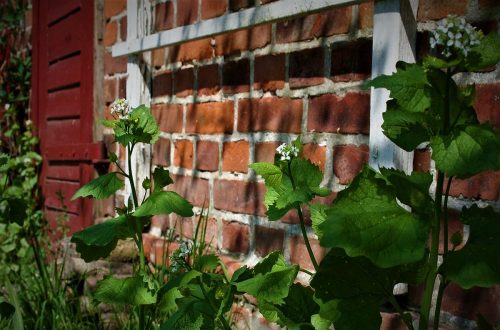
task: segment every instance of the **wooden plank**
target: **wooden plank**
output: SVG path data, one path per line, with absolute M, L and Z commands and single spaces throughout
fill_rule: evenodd
M 80 115 L 81 109 L 81 105 L 80 101 L 81 95 L 81 89 L 78 87 L 48 93 L 47 100 L 47 107 L 46 111 L 47 119 L 70 117 L 75 117 Z
M 49 24 L 73 11 L 77 9 L 81 6 L 81 0 L 49 0 L 48 3 L 49 8 L 48 9 L 48 24 Z
M 49 28 L 48 33 L 48 43 L 49 61 L 51 61 L 76 52 L 80 50 L 82 46 L 82 39 L 88 31 L 83 31 L 82 18 L 82 14 L 80 11 L 58 22 Z
M 71 119 L 69 120 L 62 120 L 48 121 L 47 125 L 47 129 L 45 133 L 44 138 L 46 145 L 43 151 L 47 150 L 48 146 L 56 146 L 62 143 L 69 144 L 75 144 L 79 143 L 79 137 L 78 133 L 80 130 L 80 119 Z
M 49 66 L 46 78 L 48 91 L 66 86 L 74 85 L 80 83 L 81 77 L 81 71 L 78 69 L 81 68 L 82 63 L 82 59 L 80 55 L 76 55 L 74 56 L 57 62 Z
M 306 1 L 288 0 L 282 0 L 268 4 L 259 6 L 207 20 L 190 25 L 179 27 L 149 35 L 141 37 L 127 37 L 127 41 L 113 46 L 111 54 L 115 57 L 137 53 L 173 45 L 220 34 L 287 19 L 310 14 L 329 9 L 357 4 L 367 1 L 368 0 L 310 0 Z M 131 5 L 134 1 L 129 0 L 127 5 Z M 130 16 L 128 12 L 127 17 L 139 17 L 137 16 Z
M 87 143 L 65 144 L 61 144 L 50 146 L 45 149 L 45 156 L 48 160 L 52 160 L 85 161 L 92 161 L 96 162 L 101 160 L 105 158 L 104 144 L 100 143 Z
M 64 224 L 69 227 L 69 235 L 71 235 L 75 232 L 82 230 L 85 227 L 82 225 L 82 221 L 81 216 L 76 214 L 66 213 L 59 211 L 50 209 L 46 209 L 45 214 L 49 223 L 51 231 L 48 235 L 57 235 L 50 238 L 55 240 L 63 238 L 56 234 L 60 234 L 57 231 L 57 223 L 63 219 Z
M 47 171 L 46 176 L 48 179 L 65 180 L 76 181 L 80 180 L 80 173 L 79 164 L 75 162 L 76 163 L 66 162 L 50 162 Z
M 77 213 L 81 212 L 79 200 L 71 201 L 72 197 L 80 187 L 80 182 L 64 181 L 58 180 L 46 179 L 44 184 L 45 186 L 45 205 L 51 209 L 64 210 L 65 207 L 69 212 Z M 64 198 L 61 200 L 60 195 Z

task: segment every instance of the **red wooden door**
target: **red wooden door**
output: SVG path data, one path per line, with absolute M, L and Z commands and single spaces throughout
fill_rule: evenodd
M 71 231 L 78 230 L 92 223 L 92 201 L 81 199 L 71 202 L 71 197 L 82 184 L 88 182 L 93 176 L 93 161 L 102 157 L 101 145 L 93 142 L 93 88 L 94 70 L 93 66 L 94 48 L 94 0 L 38 0 L 33 3 L 34 20 L 33 29 L 33 108 L 40 141 L 40 150 L 44 160 L 40 179 L 44 201 L 45 212 L 53 226 L 57 218 L 64 214 L 63 210 L 67 211 Z M 62 193 L 63 202 L 59 197 Z

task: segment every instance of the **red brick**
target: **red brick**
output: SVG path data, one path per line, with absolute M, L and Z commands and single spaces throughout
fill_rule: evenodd
M 322 47 L 318 47 L 316 48 L 303 50 L 298 52 L 291 53 L 289 59 L 289 82 L 290 88 L 298 88 L 322 84 L 324 81 L 324 65 L 323 67 L 324 52 Z M 314 59 L 314 65 L 311 65 L 311 59 Z
M 197 21 L 198 15 L 198 0 L 183 0 L 181 1 L 177 1 L 177 23 L 176 21 L 177 26 L 181 26 L 191 24 Z
M 152 86 L 152 95 L 153 97 L 164 96 L 168 96 L 172 95 L 172 73 L 170 72 L 165 72 L 158 75 L 154 76 Z
M 157 49 L 154 49 L 152 52 L 152 65 L 156 68 L 162 67 L 165 63 L 165 48 L 161 48 Z
M 474 106 L 478 117 L 478 120 L 482 123 L 486 122 L 490 122 L 496 129 L 496 130 L 500 130 L 500 113 L 499 109 L 500 101 L 500 82 L 495 84 L 484 84 L 476 85 L 476 101 Z
M 369 78 L 371 74 L 372 50 L 372 41 L 368 39 L 359 39 L 353 42 L 349 42 L 338 44 L 334 44 L 332 48 L 331 65 L 331 75 L 333 81 L 340 81 L 363 80 Z
M 381 315 L 382 319 L 382 323 L 380 329 L 381 330 L 404 330 L 408 329 L 404 322 L 397 313 L 386 313 L 382 312 Z
M 250 77 L 250 63 L 248 59 L 242 59 L 242 60 L 225 63 L 223 66 L 223 91 L 226 93 L 232 93 L 245 92 L 249 91 Z
M 274 163 L 274 158 L 276 151 L 277 147 L 282 143 L 278 142 L 262 142 L 260 143 L 256 143 L 255 148 L 255 162 L 261 162 Z
M 156 120 L 159 125 L 160 131 L 168 133 L 178 133 L 182 132 L 183 120 L 183 114 L 182 105 L 176 104 L 153 104 L 152 107 L 152 113 Z
M 303 269 L 313 270 L 314 268 L 309 256 L 303 237 L 299 236 L 293 236 L 289 238 L 290 250 L 290 262 L 294 264 L 299 264 Z M 320 246 L 318 240 L 314 239 L 309 239 L 310 244 L 314 255 L 318 265 L 326 253 L 326 250 Z
M 369 154 L 368 151 L 368 146 L 364 145 L 360 146 L 348 145 L 340 145 L 334 147 L 333 156 L 333 169 L 334 173 L 339 179 L 340 184 L 346 184 L 350 183 L 355 176 L 360 172 L 364 164 L 367 163 Z
M 359 4 L 358 19 L 358 28 L 362 30 L 365 29 L 373 28 L 373 17 L 374 7 L 373 2 L 364 2 L 366 3 Z
M 201 207 L 204 205 L 208 207 L 209 194 L 209 190 L 208 181 L 204 179 L 199 178 L 190 176 L 176 175 L 171 175 L 174 182 L 172 185 L 167 186 L 167 190 L 175 191 L 176 192 L 185 198 L 194 205 Z
M 227 221 L 223 221 L 223 249 L 230 251 L 228 252 L 244 253 L 248 253 L 249 247 L 249 229 L 248 225 L 233 221 L 231 222 Z
M 143 233 L 142 236 L 143 241 L 144 253 L 147 259 L 151 261 L 153 261 L 151 258 L 150 254 L 152 249 L 152 245 L 153 245 L 157 238 L 157 237 L 152 235 L 148 233 Z
M 169 216 L 167 215 L 161 214 L 163 215 L 156 215 L 152 216 L 151 221 L 151 226 L 156 228 L 160 228 L 163 232 L 164 231 L 168 228 L 169 228 Z
M 105 79 L 104 82 L 104 96 L 105 102 L 113 102 L 117 97 L 117 80 L 115 79 Z
M 313 163 L 319 167 L 323 172 L 325 170 L 324 169 L 326 161 L 326 147 L 315 144 L 309 143 L 311 144 L 305 144 L 303 147 L 303 154 L 304 158 L 308 159 Z
M 112 53 L 106 52 L 104 54 L 104 70 L 105 74 L 110 75 L 117 73 L 125 73 L 127 70 L 127 57 L 123 57 L 113 58 L 111 54 Z
M 248 214 L 254 214 L 264 216 L 266 211 L 263 203 L 264 199 L 265 187 L 262 183 L 231 180 L 216 180 L 214 183 L 214 208 L 221 210 L 226 210 L 232 212 Z
M 423 0 L 419 2 L 417 14 L 417 21 L 426 20 L 433 20 L 445 18 L 449 15 L 453 15 L 462 16 L 466 13 L 468 2 L 467 0 L 457 0 L 453 1 L 443 0 Z
M 350 133 L 357 134 L 361 133 L 368 134 L 369 130 L 370 95 L 366 93 L 349 93 L 342 97 L 331 94 L 324 95 L 310 99 L 309 103 L 308 120 L 307 127 L 308 131 L 325 132 Z
M 228 7 L 227 0 L 202 0 L 201 5 L 201 18 L 203 19 L 207 19 L 223 15 L 226 11 Z
M 265 257 L 270 253 L 277 250 L 282 251 L 283 247 L 285 234 L 283 230 L 277 229 L 261 226 L 255 226 L 254 241 L 255 239 L 255 252 L 258 256 Z
M 106 24 L 104 33 L 103 42 L 103 46 L 108 47 L 114 45 L 117 40 L 117 25 L 116 21 L 111 21 Z
M 158 238 L 153 241 L 151 252 L 150 254 L 153 260 L 156 265 L 170 265 L 170 261 L 168 257 L 179 247 L 179 242 L 171 242 L 167 241 L 163 238 Z
M 319 14 L 314 14 L 298 18 L 283 22 L 277 24 L 276 33 L 276 43 L 286 43 L 305 40 L 337 34 L 344 34 L 349 32 L 351 21 L 352 7 L 343 7 L 341 8 L 335 9 Z
M 207 245 L 208 243 L 211 248 L 217 248 L 218 246 L 218 228 L 217 219 L 213 218 L 207 218 L 206 223 L 205 242 Z M 200 219 L 199 215 L 194 221 L 194 225 L 197 226 Z M 200 226 L 198 235 L 202 235 L 201 234 L 201 231 L 204 229 Z M 197 239 L 201 241 L 201 236 Z
M 215 39 L 215 53 L 217 56 L 234 54 L 247 50 L 252 50 L 257 48 L 261 48 L 270 43 L 271 39 L 271 24 L 259 26 L 249 29 L 232 32 L 216 36 Z
M 193 104 L 188 105 L 187 114 L 186 132 L 189 133 L 214 134 L 228 134 L 233 132 L 234 104 L 231 100 L 224 102 L 216 102 Z
M 173 228 L 175 228 L 176 233 L 182 237 L 184 238 L 191 239 L 193 238 L 194 229 L 193 226 L 193 221 L 191 217 L 187 218 L 182 217 L 176 214 L 173 213 L 169 215 L 171 224 Z
M 171 149 L 170 144 L 170 140 L 162 138 L 158 138 L 160 139 L 153 145 L 153 150 L 152 161 L 154 165 L 165 166 L 170 166 L 170 151 Z
M 223 167 L 223 171 L 238 172 L 248 173 L 249 155 L 249 142 L 241 140 L 243 141 L 229 142 L 225 142 L 223 145 Z
M 199 67 L 198 72 L 198 95 L 210 95 L 215 94 L 219 91 L 221 87 L 219 79 L 219 67 L 218 64 L 216 64 Z
M 118 15 L 126 9 L 126 0 L 107 0 L 105 1 L 104 2 L 104 12 L 105 18 L 109 19 L 110 17 Z
M 174 149 L 174 166 L 176 166 L 190 169 L 192 168 L 193 154 L 193 145 L 191 141 L 187 140 L 178 140 L 174 142 L 175 151 Z
M 229 256 L 221 256 L 220 258 L 225 265 L 227 269 L 229 276 L 232 276 L 236 270 L 238 270 L 242 266 L 240 261 Z M 236 324 L 241 318 L 246 316 L 242 316 L 242 313 L 248 313 L 244 315 L 248 315 L 250 313 L 248 308 L 238 306 L 238 305 L 233 304 L 231 308 L 232 318 L 233 324 Z M 244 324 L 248 327 L 248 322 Z M 242 329 L 239 326 L 238 329 Z
M 155 16 L 154 27 L 155 31 L 159 31 L 171 29 L 173 28 L 173 24 L 174 12 L 173 2 L 170 1 L 165 3 L 160 3 L 155 6 Z
M 415 150 L 414 152 L 413 167 L 414 171 L 424 172 L 428 172 L 430 171 L 431 161 L 431 154 L 429 150 Z
M 126 98 L 126 87 L 127 77 L 123 77 L 118 79 L 118 98 Z
M 127 39 L 127 16 L 125 16 L 120 19 L 120 37 L 122 41 L 126 41 Z
M 273 91 L 277 89 L 282 89 L 284 86 L 285 74 L 286 70 L 285 65 L 285 54 L 280 54 L 278 55 L 272 55 L 260 56 L 255 58 L 254 67 L 254 80 L 253 89 L 261 89 L 265 91 Z
M 500 6 L 500 3 L 496 0 L 479 0 L 479 6 L 480 10 L 490 9 L 491 8 L 496 6 Z
M 184 62 L 188 61 L 195 60 L 207 59 L 213 57 L 213 49 L 211 41 L 211 38 L 207 38 L 179 44 L 181 45 L 171 47 L 169 53 L 169 62 Z
M 260 99 L 240 100 L 238 105 L 239 109 L 238 120 L 238 132 L 245 132 L 268 131 L 275 132 L 281 132 L 300 133 L 301 129 L 302 113 L 302 99 L 297 99 L 270 97 Z
M 500 177 L 500 171 L 495 172 L 484 172 L 467 179 L 462 180 L 453 178 L 450 192 L 450 196 L 459 197 L 487 200 L 497 201 L 499 197 Z
M 185 97 L 193 93 L 194 83 L 194 72 L 193 68 L 187 68 L 174 72 L 174 86 L 175 94 L 179 97 Z
M 196 169 L 202 171 L 217 171 L 219 162 L 219 145 L 217 142 L 205 141 L 197 141 L 196 160 Z
M 239 10 L 255 6 L 255 0 L 229 0 L 229 5 L 230 11 L 239 11 Z

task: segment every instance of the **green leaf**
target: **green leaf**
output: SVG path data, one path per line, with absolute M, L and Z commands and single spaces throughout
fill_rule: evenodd
M 86 197 L 90 196 L 99 199 L 103 199 L 108 197 L 114 194 L 115 192 L 124 187 L 124 182 L 118 178 L 117 173 L 112 172 L 101 176 L 91 181 L 80 188 L 70 200 L 74 200 L 79 197 Z
M 0 304 L 0 319 L 10 319 L 11 317 L 15 312 L 15 307 L 9 303 L 5 301 L 1 301 Z
M 255 171 L 259 175 L 263 177 L 266 183 L 266 186 L 269 187 L 278 188 L 281 183 L 282 178 L 282 174 L 281 170 L 278 166 L 268 163 L 253 163 L 248 166 Z
M 213 272 L 219 266 L 221 261 L 220 260 L 218 256 L 211 254 L 209 255 L 202 255 L 199 259 L 195 268 L 196 269 L 202 272 Z
M 351 299 L 335 300 L 331 302 L 331 308 L 330 313 L 338 315 L 333 322 L 335 330 L 353 330 L 357 329 L 370 330 L 379 330 L 382 321 L 379 309 L 380 303 L 378 299 L 370 296 L 366 296 L 358 299 Z M 325 314 L 319 313 L 322 317 Z
M 317 227 L 321 245 L 327 247 L 340 247 L 346 250 L 347 254 L 352 257 L 365 256 L 378 266 L 386 268 L 398 265 L 411 263 L 419 260 L 423 257 L 428 234 L 428 223 L 402 208 L 397 202 L 394 188 L 381 179 L 376 178 L 376 173 L 366 166 L 361 173 L 355 178 L 349 187 L 339 193 L 332 207 L 326 211 L 328 218 Z
M 500 284 L 500 249 L 500 215 L 494 212 L 493 207 L 480 208 L 475 204 L 469 208 L 464 208 L 461 215 L 461 221 L 470 226 L 470 234 L 465 246 L 461 250 L 449 252 L 445 258 L 440 270 L 447 280 L 451 280 L 459 285 L 463 288 L 468 289 L 474 286 L 485 287 L 490 287 L 494 285 Z
M 147 288 L 146 284 L 141 276 L 122 278 L 116 278 L 110 276 L 99 282 L 98 282 L 96 290 L 94 295 L 95 299 L 101 302 L 109 304 L 127 304 L 135 306 L 140 305 L 147 305 L 156 303 L 156 296 Z
M 162 214 L 168 214 L 172 213 L 172 212 L 184 217 L 188 217 L 193 216 L 192 205 L 187 201 L 183 197 L 176 193 L 171 191 L 158 191 L 152 193 L 139 208 L 138 207 L 134 213 L 134 216 L 141 217 Z
M 476 71 L 490 67 L 494 65 L 500 61 L 500 35 L 494 32 L 489 34 L 482 39 L 479 45 L 475 46 L 468 55 L 466 59 L 466 68 L 470 71 Z
M 500 169 L 500 160 L 499 156 L 500 144 L 500 133 L 494 131 L 489 125 L 484 124 L 482 125 L 473 125 L 460 129 L 456 129 L 447 136 L 437 136 L 431 139 L 431 146 L 433 151 L 432 156 L 438 169 L 448 175 L 463 179 L 488 170 L 496 170 Z
M 321 240 L 322 236 L 322 233 L 320 229 L 320 225 L 325 221 L 326 221 L 327 215 L 327 211 L 329 207 L 323 204 L 311 204 L 309 207 L 311 216 L 312 226 L 313 230 L 320 240 Z
M 298 272 L 298 266 L 296 265 L 290 266 L 286 265 L 283 255 L 277 250 L 269 255 L 255 266 L 251 271 L 251 277 L 235 283 L 237 290 L 241 292 L 246 292 L 257 298 L 259 302 L 264 301 L 271 303 L 279 304 L 283 303 L 283 299 L 288 295 L 289 288 L 292 284 Z
M 390 92 L 390 97 L 396 100 L 400 107 L 407 111 L 414 112 L 422 112 L 430 106 L 430 98 L 426 95 L 425 88 L 428 84 L 426 73 L 420 65 L 416 64 L 412 64 L 401 62 L 397 62 L 397 71 L 391 75 L 380 75 L 369 82 L 364 86 L 378 88 L 387 88 Z
M 76 251 L 80 253 L 82 258 L 87 262 L 106 257 L 115 249 L 118 239 L 124 239 L 132 236 L 133 232 L 129 228 L 128 221 L 138 221 L 129 216 L 123 215 L 116 218 L 108 220 L 102 223 L 93 225 L 73 234 L 71 241 L 76 244 Z
M 174 183 L 169 174 L 169 171 L 164 169 L 161 167 L 157 167 L 153 173 L 154 191 L 155 192 L 162 191 L 162 189 L 168 185 Z

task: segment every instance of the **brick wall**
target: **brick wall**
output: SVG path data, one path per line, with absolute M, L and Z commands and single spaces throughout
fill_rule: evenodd
M 288 260 L 311 269 L 296 216 L 289 213 L 282 221 L 268 222 L 263 204 L 264 185 L 247 166 L 253 162 L 272 161 L 275 148 L 282 142 L 288 142 L 301 133 L 306 156 L 321 167 L 325 174 L 324 183 L 335 192 L 324 200 L 331 201 L 356 175 L 368 158 L 369 107 L 370 95 L 359 87 L 371 74 L 371 42 L 373 19 L 373 4 L 369 2 L 358 6 L 352 6 L 190 42 L 152 51 L 149 69 L 152 73 L 151 90 L 153 112 L 160 124 L 161 137 L 153 148 L 153 166 L 168 166 L 176 183 L 170 187 L 192 201 L 198 213 L 204 205 L 209 207 L 209 239 L 228 263 L 235 267 L 243 263 L 252 263 L 273 250 L 282 249 Z M 484 0 L 457 1 L 421 0 L 419 5 L 417 51 L 421 55 L 428 51 L 428 30 L 432 29 L 435 21 L 449 14 L 462 15 L 488 32 L 499 31 L 500 6 L 497 2 Z M 152 1 L 155 32 L 215 17 L 272 1 L 202 0 L 174 0 L 170 1 Z M 104 57 L 104 94 L 107 107 L 116 98 L 125 96 L 126 58 L 111 58 L 110 46 L 126 39 L 126 0 L 105 0 L 105 27 L 102 43 L 106 50 Z M 454 287 L 447 290 L 444 319 L 452 329 L 465 319 L 473 319 L 479 311 L 492 323 L 500 323 L 500 287 L 462 291 Z M 500 70 L 496 67 L 485 73 L 458 76 L 459 83 L 477 83 L 477 109 L 480 120 L 493 122 L 499 128 Z M 499 173 L 486 173 L 465 181 L 455 181 L 451 190 L 451 206 L 457 209 L 472 199 L 482 199 L 498 206 Z M 198 217 L 186 218 L 172 216 L 153 218 L 153 234 L 173 227 L 179 234 L 191 239 Z M 428 170 L 433 168 L 428 149 L 416 152 L 414 164 L 416 169 Z M 155 247 L 161 245 L 161 238 L 151 234 L 145 234 L 151 259 L 155 260 Z M 309 228 L 312 246 L 319 259 L 325 254 Z M 389 328 L 398 322 L 389 316 L 384 320 L 384 327 Z

